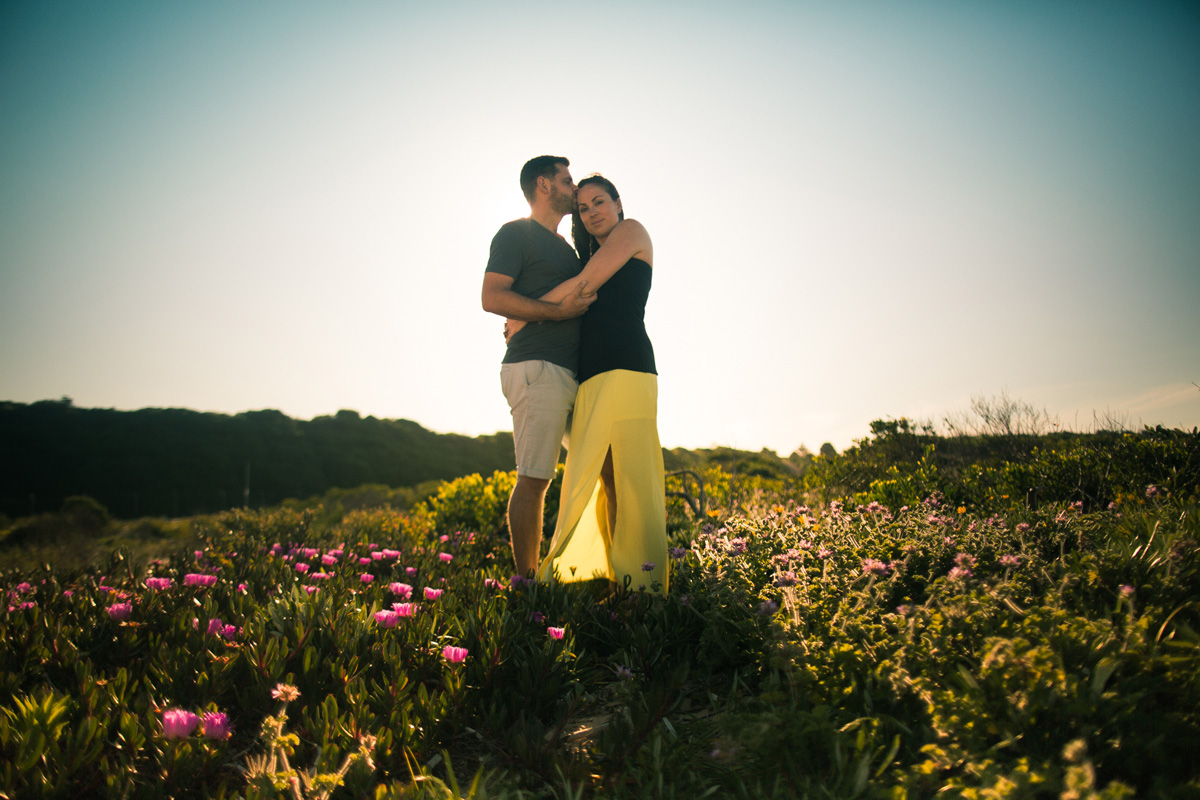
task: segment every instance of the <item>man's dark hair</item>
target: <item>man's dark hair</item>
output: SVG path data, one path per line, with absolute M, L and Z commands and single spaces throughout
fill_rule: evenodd
M 538 177 L 545 177 L 552 180 L 557 173 L 559 166 L 569 167 L 569 162 L 567 158 L 558 156 L 543 155 L 530 159 L 523 167 L 520 174 L 520 184 L 522 191 L 528 202 L 532 204 L 536 195 L 537 181 Z

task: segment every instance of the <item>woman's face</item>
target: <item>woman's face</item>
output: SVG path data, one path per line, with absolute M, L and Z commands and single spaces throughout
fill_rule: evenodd
M 603 241 L 620 220 L 621 204 L 620 200 L 613 200 L 603 186 L 598 184 L 588 184 L 578 189 L 576 194 L 577 210 L 587 231 L 599 240 Z

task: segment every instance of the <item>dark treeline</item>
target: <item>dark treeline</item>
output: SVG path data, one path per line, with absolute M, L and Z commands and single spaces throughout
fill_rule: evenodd
M 345 410 L 308 421 L 293 419 L 274 409 L 229 415 L 178 409 L 145 409 L 134 411 L 78 408 L 65 399 L 27 404 L 0 401 L 0 514 L 14 517 L 58 510 L 69 495 L 91 495 L 119 518 L 191 515 L 240 506 L 263 507 L 291 498 L 317 496 L 333 488 L 377 484 L 398 487 L 514 467 L 511 433 L 474 437 L 430 432 L 411 420 L 379 419 Z

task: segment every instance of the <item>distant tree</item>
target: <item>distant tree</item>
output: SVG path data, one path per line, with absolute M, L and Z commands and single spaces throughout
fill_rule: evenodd
M 793 467 L 797 475 L 801 476 L 808 470 L 812 463 L 813 457 L 813 453 L 804 445 L 802 444 L 788 456 L 787 460 Z
M 990 398 L 981 395 L 972 397 L 969 410 L 946 416 L 943 421 L 947 436 L 990 436 L 1043 435 L 1059 427 L 1057 418 L 1052 418 L 1044 408 L 1039 410 L 1031 404 L 1011 397 L 1003 390 L 998 397 Z
M 145 409 L 130 412 L 79 408 L 66 401 L 47 400 L 29 404 L 0 401 L 0 512 L 15 517 L 59 508 L 67 496 L 88 495 L 120 517 L 193 515 L 242 505 L 248 468 L 251 506 L 274 505 L 287 498 L 319 496 L 332 489 L 377 484 L 395 488 L 514 468 L 511 433 L 474 437 L 434 433 L 411 421 L 378 419 L 347 410 L 308 421 L 291 419 L 277 410 L 252 411 L 232 416 L 179 409 Z
M 65 499 L 60 512 L 78 527 L 91 532 L 96 532 L 101 530 L 111 522 L 111 516 L 107 508 L 90 496 L 82 495 L 74 495 Z

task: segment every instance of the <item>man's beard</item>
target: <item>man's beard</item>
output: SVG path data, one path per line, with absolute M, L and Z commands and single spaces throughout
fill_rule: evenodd
M 551 207 L 556 213 L 567 214 L 571 214 L 575 209 L 575 200 L 573 196 L 561 192 L 556 188 L 552 188 L 551 199 Z

